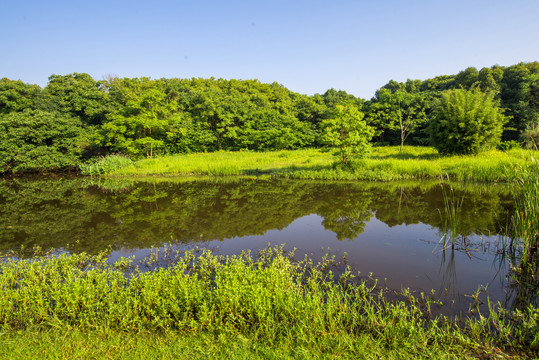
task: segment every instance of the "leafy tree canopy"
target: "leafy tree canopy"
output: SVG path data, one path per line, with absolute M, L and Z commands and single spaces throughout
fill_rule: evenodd
M 27 172 L 44 171 L 58 169 L 64 169 L 76 166 L 79 158 L 84 149 L 88 144 L 80 120 L 61 115 L 46 112 L 39 110 L 27 110 L 20 112 L 14 112 L 0 117 L 0 172 Z
M 368 152 L 370 148 L 370 141 L 375 131 L 365 123 L 367 122 L 363 119 L 364 114 L 355 107 L 351 105 L 336 105 L 334 115 L 331 119 L 324 120 L 322 124 L 323 131 L 322 136 L 323 142 L 329 146 L 336 149 L 334 154 L 338 156 L 343 164 L 348 165 L 351 159 L 364 157 Z

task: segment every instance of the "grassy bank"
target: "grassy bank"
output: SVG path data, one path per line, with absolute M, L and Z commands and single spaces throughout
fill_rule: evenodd
M 222 176 L 268 174 L 275 177 L 301 179 L 336 180 L 367 180 L 386 181 L 420 179 L 431 179 L 443 177 L 458 181 L 510 182 L 516 178 L 515 166 L 528 166 L 530 157 L 538 155 L 536 151 L 515 149 L 505 152 L 494 150 L 474 156 L 440 156 L 435 149 L 427 147 L 405 147 L 401 153 L 398 147 L 375 147 L 366 159 L 354 161 L 350 167 L 345 167 L 337 163 L 334 157 L 329 153 L 314 149 L 308 150 L 264 152 L 222 152 L 179 155 L 140 160 L 135 162 L 103 159 L 100 163 L 84 167 L 82 172 L 89 175 L 102 173 L 114 176 L 143 176 L 147 175 L 178 176 L 201 175 Z M 106 166 L 108 161 L 115 166 Z
M 248 253 L 231 257 L 218 257 L 206 252 L 197 257 L 193 252 L 168 254 L 167 267 L 143 272 L 124 259 L 112 265 L 107 264 L 104 256 L 74 255 L 49 256 L 20 261 L 6 259 L 0 266 L 0 355 L 12 358 L 44 357 L 67 358 L 90 355 L 128 358 L 157 356 L 170 357 L 266 358 L 271 357 L 318 358 L 333 357 L 356 358 L 470 358 L 478 356 L 513 355 L 533 357 L 539 355 L 538 310 L 530 307 L 523 312 L 507 312 L 491 305 L 489 313 L 458 320 L 444 317 L 433 318 L 431 310 L 437 304 L 423 295 L 414 298 L 407 289 L 392 296 L 395 301 L 388 301 L 388 291 L 360 281 L 349 271 L 334 279 L 331 270 L 336 261 L 328 258 L 317 265 L 308 260 L 296 261 L 278 249 L 267 249 L 255 257 Z M 154 264 L 156 259 L 150 258 L 148 266 Z

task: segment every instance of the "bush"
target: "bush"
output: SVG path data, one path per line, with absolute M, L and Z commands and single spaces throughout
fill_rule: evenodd
M 329 147 L 335 149 L 334 155 L 338 156 L 343 164 L 349 165 L 351 158 L 364 158 L 368 153 L 371 146 L 369 142 L 372 138 L 374 133 L 374 129 L 367 125 L 363 118 L 364 114 L 358 110 L 354 106 L 346 105 L 348 106 L 337 105 L 334 114 L 333 118 L 322 121 L 323 132 L 321 137 L 323 142 Z
M 502 151 L 507 151 L 520 148 L 520 144 L 517 141 L 513 140 L 509 140 L 507 141 L 502 141 L 502 142 L 498 144 L 497 148 Z
M 475 154 L 494 147 L 500 142 L 503 124 L 507 121 L 492 94 L 483 93 L 475 89 L 470 91 L 458 89 L 444 92 L 436 104 L 434 111 L 434 116 L 431 121 L 429 128 L 431 143 L 441 154 Z
M 107 173 L 132 165 L 133 161 L 129 158 L 123 155 L 119 154 L 113 154 L 99 159 L 97 161 L 79 165 L 80 170 L 83 175 L 98 175 Z

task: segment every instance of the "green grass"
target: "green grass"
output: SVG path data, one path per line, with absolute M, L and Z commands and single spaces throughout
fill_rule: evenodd
M 79 165 L 80 170 L 83 175 L 99 175 L 115 171 L 122 168 L 127 167 L 133 164 L 132 160 L 124 156 L 120 155 L 108 155 L 108 156 L 101 158 L 96 161 L 87 163 L 83 163 Z
M 124 259 L 114 264 L 106 264 L 105 256 L 75 255 L 43 256 L 28 260 L 6 259 L 0 264 L 0 357 L 19 358 L 41 357 L 54 358 L 171 358 L 176 357 L 195 358 L 471 358 L 476 356 L 539 355 L 538 309 L 530 307 L 525 311 L 506 312 L 490 303 L 488 313 L 458 320 L 445 317 L 433 318 L 431 309 L 438 304 L 423 294 L 415 298 L 407 289 L 393 296 L 398 300 L 388 301 L 388 290 L 360 281 L 349 269 L 336 279 L 331 272 L 337 261 L 330 257 L 316 264 L 307 258 L 301 261 L 293 261 L 293 254 L 284 254 L 282 250 L 267 248 L 256 257 L 247 252 L 239 256 L 219 257 L 208 253 L 167 253 L 165 267 L 143 272 Z M 146 265 L 154 265 L 159 259 L 150 257 Z
M 266 174 L 274 177 L 298 179 L 329 180 L 359 180 L 382 181 L 434 179 L 442 177 L 457 181 L 509 182 L 516 179 L 515 166 L 526 167 L 530 164 L 530 156 L 537 156 L 537 151 L 530 150 L 512 149 L 507 152 L 493 150 L 473 156 L 440 156 L 435 149 L 428 147 L 415 147 L 407 146 L 401 153 L 398 147 L 375 147 L 366 159 L 353 161 L 350 167 L 339 164 L 331 154 L 317 149 L 267 152 L 222 152 L 167 156 L 137 161 L 130 165 L 105 172 L 109 176 L 145 176 L 149 175 L 170 176 L 229 176 Z
M 530 263 L 536 266 L 539 261 L 539 162 L 535 161 L 533 165 L 524 169 L 517 170 L 518 175 L 515 183 L 516 187 L 515 194 L 515 211 L 512 219 L 513 231 L 513 239 L 518 239 L 520 250 L 520 256 L 523 267 Z
M 297 150 L 295 151 L 253 152 L 248 151 L 201 153 L 182 155 L 176 155 L 140 160 L 136 162 L 131 166 L 108 172 L 108 174 L 121 175 L 146 175 L 150 174 L 169 175 L 182 175 L 186 176 L 199 175 L 231 176 L 267 173 L 292 167 L 299 168 L 310 168 L 314 166 L 330 166 L 334 158 L 328 153 L 322 153 L 317 150 Z

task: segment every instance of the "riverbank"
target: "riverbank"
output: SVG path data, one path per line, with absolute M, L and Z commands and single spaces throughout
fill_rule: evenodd
M 143 272 L 125 259 L 108 265 L 104 256 L 92 256 L 84 254 L 36 257 L 32 260 L 4 261 L 0 266 L 0 355 L 12 358 L 38 358 L 42 356 L 60 358 L 95 355 L 128 358 L 171 357 L 262 358 L 272 357 L 315 358 L 341 357 L 346 358 L 453 358 L 537 356 L 539 311 L 531 306 L 524 311 L 506 312 L 494 304 L 481 317 L 473 307 L 468 317 L 457 319 L 440 316 L 433 318 L 431 308 L 440 305 L 423 294 L 415 298 L 407 289 L 393 295 L 394 301 L 388 300 L 387 290 L 359 280 L 353 272 L 347 271 L 337 279 L 331 273 L 336 260 L 328 258 L 314 265 L 309 259 L 299 261 L 277 249 L 267 249 L 256 256 L 246 253 L 239 256 L 219 257 L 206 252 L 198 255 L 192 252 L 168 254 L 167 266 Z M 152 266 L 157 259 L 149 258 L 147 265 Z
M 517 176 L 515 169 L 529 166 L 532 157 L 537 158 L 537 151 L 518 149 L 513 149 L 506 152 L 493 150 L 476 155 L 462 156 L 441 156 L 434 148 L 406 146 L 401 153 L 398 147 L 374 147 L 367 158 L 352 162 L 351 166 L 343 166 L 329 153 L 317 149 L 286 151 L 258 152 L 221 152 L 166 156 L 140 160 L 133 162 L 127 159 L 115 158 L 104 158 L 100 162 L 82 167 L 82 172 L 87 175 L 98 175 L 102 174 L 115 177 L 156 175 L 161 176 L 212 176 L 267 175 L 278 178 L 329 180 L 351 180 L 384 181 L 433 179 L 444 178 L 457 181 L 512 182 Z

